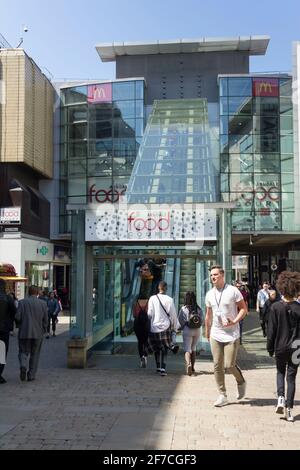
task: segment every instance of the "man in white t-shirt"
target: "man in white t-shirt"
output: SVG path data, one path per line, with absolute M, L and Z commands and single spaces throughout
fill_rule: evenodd
M 217 265 L 211 268 L 210 273 L 211 283 L 213 284 L 213 288 L 207 292 L 205 300 L 206 308 L 206 316 L 205 320 L 206 336 L 209 339 L 214 363 L 214 373 L 216 381 L 220 394 L 214 405 L 218 407 L 228 404 L 225 383 L 225 370 L 233 374 L 237 382 L 238 392 L 237 399 L 241 399 L 245 396 L 246 388 L 246 382 L 239 367 L 237 366 L 236 361 L 239 344 L 240 331 L 239 322 L 244 318 L 247 313 L 247 308 L 242 295 L 237 288 L 229 284 L 225 283 L 224 275 L 224 271 L 221 266 Z

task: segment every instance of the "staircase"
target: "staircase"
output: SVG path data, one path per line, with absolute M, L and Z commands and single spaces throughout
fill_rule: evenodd
M 196 260 L 192 258 L 181 258 L 180 273 L 179 296 L 179 308 L 184 304 L 185 295 L 187 291 L 192 291 L 196 293 Z

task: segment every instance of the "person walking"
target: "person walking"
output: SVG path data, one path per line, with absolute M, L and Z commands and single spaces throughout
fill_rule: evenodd
M 147 350 L 149 329 L 148 310 L 148 299 L 141 299 L 137 298 L 133 308 L 134 326 L 134 331 L 136 335 L 138 342 L 138 349 L 140 360 L 140 366 L 145 369 L 147 365 L 147 359 L 148 355 Z
M 299 364 L 299 354 L 294 356 L 294 352 L 299 345 L 300 333 L 300 304 L 296 301 L 300 291 L 300 272 L 293 272 L 284 271 L 279 274 L 276 286 L 282 296 L 281 300 L 273 303 L 268 320 L 267 333 L 267 349 L 271 357 L 275 354 L 277 373 L 277 394 L 278 398 L 275 412 L 281 414 L 285 412 L 286 420 L 290 422 L 295 421 L 292 412 L 294 404 L 295 389 L 296 387 L 295 382 Z M 285 378 L 287 382 L 287 394 L 285 399 Z
M 37 298 L 38 292 L 38 288 L 35 286 L 29 286 L 29 297 L 26 298 L 20 301 L 15 319 L 18 329 L 19 327 L 18 337 L 19 349 L 20 377 L 21 381 L 25 381 L 27 376 L 27 380 L 30 381 L 35 380 L 43 338 L 43 335 L 46 333 L 48 324 L 48 312 L 46 303 L 44 301 Z
M 226 283 L 224 277 L 224 269 L 219 265 L 214 265 L 210 271 L 210 277 L 213 288 L 208 291 L 205 298 L 206 308 L 205 326 L 206 332 L 206 336 L 210 342 L 211 349 L 214 363 L 214 372 L 215 378 L 219 392 L 219 396 L 213 406 L 220 407 L 228 404 L 225 383 L 225 371 L 234 375 L 237 383 L 237 399 L 241 399 L 245 396 L 246 390 L 246 382 L 239 367 L 236 362 L 239 345 L 240 330 L 239 323 L 247 313 L 247 308 L 242 295 L 236 287 Z
M 262 324 L 263 336 L 266 337 L 267 335 L 267 327 L 271 310 L 272 305 L 276 302 L 280 300 L 280 296 L 278 292 L 274 289 L 270 289 L 269 292 L 269 299 L 266 301 L 262 310 Z
M 268 282 L 264 281 L 261 289 L 258 291 L 256 303 L 256 310 L 259 314 L 260 323 L 262 330 L 264 336 L 265 334 L 263 326 L 263 308 L 266 302 L 269 298 L 269 290 L 270 286 Z
M 174 346 L 172 343 L 171 334 L 172 330 L 175 331 L 178 329 L 179 325 L 176 313 L 174 302 L 172 298 L 166 294 L 167 288 L 167 283 L 161 280 L 158 286 L 159 293 L 150 297 L 148 305 L 148 316 L 150 320 L 149 345 L 150 350 L 154 351 L 156 364 L 156 371 L 162 376 L 167 376 L 166 367 L 166 362 L 168 349 L 172 350 Z
M 48 320 L 47 333 L 46 337 L 48 340 L 50 333 L 50 323 L 52 323 L 52 332 L 54 338 L 57 335 L 55 334 L 56 328 L 56 324 L 58 321 L 58 315 L 61 310 L 60 305 L 58 301 L 55 297 L 55 295 L 54 291 L 50 292 L 48 302 L 47 300 L 48 314 Z
M 197 304 L 195 293 L 192 291 L 188 291 L 185 295 L 184 305 L 180 308 L 178 319 L 182 330 L 183 340 L 183 344 L 185 356 L 186 372 L 188 376 L 196 375 L 195 370 L 196 350 L 196 346 L 200 336 L 200 328 L 203 322 L 203 313 L 201 308 Z
M 6 294 L 6 284 L 4 280 L 0 278 L 0 347 L 1 351 L 0 360 L 0 384 L 4 384 L 7 382 L 2 375 L 5 367 L 6 359 L 9 347 L 9 343 L 10 333 L 13 329 L 14 325 L 14 321 L 16 312 L 16 308 L 13 300 L 11 296 Z
M 246 289 L 242 282 L 237 280 L 235 284 L 238 289 L 241 293 L 245 302 L 247 309 L 248 312 L 249 304 L 249 293 Z M 243 323 L 243 321 L 245 320 L 241 320 L 239 323 L 240 331 L 240 344 L 242 344 Z

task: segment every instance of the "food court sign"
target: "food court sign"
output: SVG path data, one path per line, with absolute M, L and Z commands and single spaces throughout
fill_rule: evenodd
M 6 208 L 1 208 L 0 211 L 0 224 L 3 225 L 20 225 L 21 223 L 21 208 L 19 207 L 8 207 Z
M 199 204 L 173 205 L 169 206 L 147 205 L 106 204 L 96 209 L 90 209 L 86 210 L 86 218 L 85 237 L 86 241 L 193 241 L 216 240 L 216 211 L 213 209 L 206 209 L 203 205 Z

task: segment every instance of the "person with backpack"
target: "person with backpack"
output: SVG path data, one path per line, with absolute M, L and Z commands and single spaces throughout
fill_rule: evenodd
M 140 358 L 140 367 L 146 368 L 147 364 L 147 359 L 148 355 L 147 350 L 149 329 L 148 310 L 148 299 L 141 299 L 137 297 L 133 310 L 134 323 L 133 327 L 138 341 L 138 350 Z
M 294 403 L 295 389 L 295 384 L 299 363 L 299 354 L 294 354 L 299 346 L 300 332 L 300 304 L 296 301 L 300 291 L 300 272 L 295 272 L 284 271 L 279 274 L 276 287 L 282 296 L 281 300 L 273 303 L 270 309 L 267 328 L 267 349 L 271 357 L 275 354 L 277 373 L 277 394 L 278 398 L 275 412 L 282 415 L 285 411 L 286 420 L 290 422 L 295 421 L 292 412 Z M 285 378 L 287 382 L 287 395 L 285 400 Z
M 185 295 L 185 299 L 184 304 L 180 309 L 178 318 L 182 331 L 184 347 L 185 356 L 186 372 L 188 376 L 196 375 L 194 365 L 195 367 L 196 353 L 196 347 L 200 334 L 200 328 L 203 322 L 204 316 L 201 308 L 197 304 L 195 293 L 192 291 L 188 291 Z

